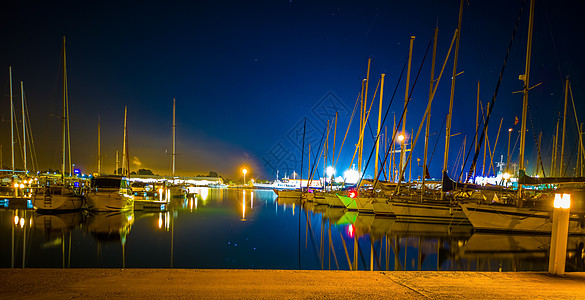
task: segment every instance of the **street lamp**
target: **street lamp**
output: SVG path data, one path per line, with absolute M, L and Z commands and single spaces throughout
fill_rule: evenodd
M 246 184 L 245 175 L 246 177 L 247 169 L 244 168 L 242 171 L 244 178 L 244 184 Z

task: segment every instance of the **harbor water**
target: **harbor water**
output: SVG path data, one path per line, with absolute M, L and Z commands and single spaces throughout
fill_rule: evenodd
M 195 197 L 173 197 L 169 206 L 159 209 L 101 213 L 83 211 L 57 214 L 39 214 L 26 205 L 16 206 L 8 203 L 0 208 L 0 268 L 147 268 L 234 269 L 379 270 L 476 271 L 546 271 L 548 267 L 550 236 L 475 232 L 468 223 L 454 224 L 399 221 L 391 217 L 382 217 L 349 211 L 345 209 L 307 203 L 301 206 L 298 201 L 278 199 L 272 190 L 198 188 Z M 585 271 L 585 236 L 569 236 L 566 264 L 567 271 Z

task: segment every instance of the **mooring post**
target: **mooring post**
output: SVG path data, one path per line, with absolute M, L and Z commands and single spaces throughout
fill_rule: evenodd
M 550 250 L 549 267 L 549 274 L 560 276 L 564 275 L 566 258 L 566 253 L 568 234 L 570 203 L 570 194 L 555 194 L 554 204 L 553 219 Z

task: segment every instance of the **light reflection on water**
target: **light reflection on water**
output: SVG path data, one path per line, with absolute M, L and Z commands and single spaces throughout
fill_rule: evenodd
M 471 227 L 397 221 L 396 219 L 360 214 L 342 209 L 307 203 L 299 212 L 299 202 L 277 198 L 273 191 L 199 188 L 195 197 L 174 198 L 166 211 L 134 211 L 118 213 L 95 213 L 81 212 L 47 215 L 42 215 L 26 208 L 9 208 L 0 210 L 0 229 L 2 241 L 0 248 L 0 268 L 38 267 L 109 268 L 212 268 L 295 269 L 369 270 L 371 266 L 375 270 L 547 271 L 550 237 L 546 236 L 473 233 Z M 568 246 L 567 271 L 585 271 L 583 247 L 585 236 L 570 236 Z

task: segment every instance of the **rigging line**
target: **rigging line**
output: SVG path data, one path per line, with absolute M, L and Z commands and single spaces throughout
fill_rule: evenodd
M 357 104 L 359 103 L 361 93 L 358 93 L 358 97 L 357 97 L 351 117 L 343 140 L 340 148 L 338 153 L 339 153 L 336 160 L 334 164 L 334 168 L 335 168 L 340 156 L 341 156 L 341 152 L 343 148 L 343 146 L 346 140 L 349 130 L 357 108 Z M 354 155 L 355 157 L 355 152 Z
M 561 177 L 566 177 L 567 175 L 568 167 L 572 162 L 573 156 L 575 153 L 575 148 L 579 147 L 578 146 L 579 140 L 576 140 L 571 150 L 571 153 L 569 157 L 568 155 L 568 160 L 564 169 L 563 171 L 561 165 Z
M 16 132 L 17 144 L 21 147 L 18 147 L 19 153 L 20 151 L 20 156 L 23 160 L 24 162 L 24 154 L 22 148 L 23 145 L 20 136 L 20 126 L 14 126 Z M 17 122 L 18 124 L 17 113 L 16 109 L 13 109 L 14 120 L 16 124 Z
M 572 105 L 575 116 L 576 125 L 577 127 L 577 131 L 579 135 L 579 143 L 582 149 L 584 149 L 583 144 L 583 137 L 582 139 L 583 132 L 581 131 L 581 127 L 580 127 L 577 115 L 577 112 L 575 108 L 575 104 L 572 92 L 572 86 L 569 81 L 569 90 L 571 98 Z M 581 151 L 583 152 L 581 153 L 584 159 L 585 159 L 585 151 Z
M 37 171 L 38 169 L 38 164 L 34 142 L 34 141 L 31 124 L 30 125 L 30 120 L 28 108 L 28 104 L 26 96 L 26 93 L 24 93 L 24 98 L 25 110 L 27 127 L 28 131 L 28 135 L 27 135 L 29 142 L 30 140 L 29 144 L 31 147 L 31 154 L 33 170 Z
M 458 153 L 455 162 L 452 167 L 452 174 L 455 174 L 455 172 L 458 168 L 458 165 L 460 161 L 460 158 L 462 162 L 463 161 L 462 156 L 464 155 L 465 149 L 464 150 L 465 142 L 465 137 L 464 140 L 458 151 Z
M 516 22 L 512 35 L 499 76 L 496 86 L 487 115 L 485 122 L 484 121 L 481 137 L 478 141 L 478 146 L 475 152 L 471 167 L 468 173 L 466 181 L 468 181 L 474 172 L 479 154 L 479 150 L 483 143 L 484 138 L 486 134 L 487 126 L 488 123 L 495 104 L 495 100 L 497 96 L 509 56 L 516 34 L 518 27 L 526 1 L 527 0 L 523 0 Z M 467 161 L 471 152 L 472 147 L 471 146 L 463 163 L 463 167 L 461 173 L 459 177 L 461 177 Z M 478 130 L 476 130 L 474 137 L 470 144 L 474 144 L 476 140 L 478 134 Z
M 404 73 L 404 69 L 406 68 L 407 62 L 407 60 L 403 65 L 403 67 L 400 74 L 396 85 L 391 98 L 390 102 L 387 107 L 382 123 L 382 125 L 385 124 L 385 121 L 389 112 L 397 91 L 399 85 L 401 81 L 402 77 Z M 387 149 L 384 161 L 385 162 L 387 158 L 388 154 L 388 153 L 392 148 L 391 146 Z M 391 145 L 394 141 L 394 139 L 396 135 L 396 131 L 393 136 L 392 143 L 388 144 Z M 384 167 L 384 163 L 380 166 L 383 168 Z M 359 182 L 361 183 L 361 178 Z M 367 169 L 367 164 L 366 167 Z
M 320 175 L 318 167 L 325 151 L 325 147 L 323 147 L 322 149 L 321 147 L 320 153 L 318 149 L 318 152 L 316 154 L 315 160 L 315 164 L 311 168 L 311 172 L 309 174 L 310 178 L 306 179 L 308 180 L 307 189 L 309 188 L 310 184 L 313 180 L 313 173 L 312 171 L 315 170 L 320 182 Z M 324 160 L 324 164 L 326 164 L 325 158 Z
M 375 146 L 377 139 L 375 135 L 374 137 L 373 131 L 371 127 L 371 125 L 369 121 L 368 120 L 367 124 L 371 135 Z M 383 173 L 385 178 L 387 179 L 388 177 L 383 167 L 382 169 L 381 169 Z M 381 161 L 381 157 L 379 154 L 378 157 L 379 161 Z
M 427 166 L 431 164 L 432 160 L 433 157 L 436 150 L 437 145 L 441 134 L 446 124 L 446 120 L 447 114 L 445 114 L 445 118 L 444 119 L 441 127 L 438 133 L 437 132 L 437 137 L 434 144 L 433 150 L 431 154 L 431 156 L 427 165 Z
M 417 83 L 429 50 L 433 40 L 434 32 L 430 39 L 422 61 L 410 91 L 408 96 L 408 100 L 405 104 L 401 117 L 397 126 L 397 129 L 401 125 L 407 110 L 408 105 L 409 105 L 412 98 L 412 94 Z M 386 153 L 384 160 L 382 164 L 382 168 L 384 167 L 386 160 L 387 162 L 387 157 L 389 153 L 389 148 Z M 377 174 L 373 186 L 375 187 L 377 183 L 379 178 L 379 174 Z M 394 143 L 397 132 L 398 134 L 398 129 L 393 135 L 392 144 Z M 373 148 L 370 154 L 370 159 L 369 157 L 368 162 L 370 161 L 374 148 Z M 401 176 L 398 180 L 400 181 Z M 385 122 L 386 115 L 384 119 Z M 366 166 L 367 169 L 367 163 Z M 361 178 L 360 181 L 361 183 Z
M 417 133 L 414 139 L 412 139 L 411 148 L 410 152 L 405 165 L 404 170 L 401 170 L 401 176 L 405 173 L 407 164 L 408 165 L 410 161 L 411 163 L 413 151 L 416 146 L 419 136 L 423 126 L 427 119 L 427 117 L 431 111 L 431 106 L 434 99 L 435 94 L 441 79 L 447 62 L 451 52 L 454 41 L 455 42 L 458 35 L 458 29 L 456 29 L 444 62 L 438 77 L 434 86 L 426 107 L 425 113 L 424 113 L 418 128 Z M 435 36 L 435 32 L 433 32 L 432 41 Z M 397 186 L 397 191 L 400 184 L 400 181 Z
M 319 147 L 315 155 L 315 161 L 317 161 L 317 157 L 319 157 L 321 152 L 321 150 L 323 143 L 323 139 L 324 139 L 327 128 L 328 127 L 325 127 L 320 141 L 319 143 Z M 310 178 L 314 177 L 313 176 L 313 172 L 317 163 L 311 168 L 307 184 L 307 189 L 309 188 L 309 184 Z M 302 192 L 302 188 L 301 186 L 301 190 Z
M 375 91 L 374 97 L 373 97 L 371 103 L 370 101 L 370 106 L 366 115 L 364 119 L 367 124 L 368 122 L 370 113 L 373 106 L 373 103 L 376 97 L 377 91 L 380 84 L 381 79 L 379 79 L 377 87 Z M 365 124 L 364 127 L 360 133 L 359 136 L 359 140 L 358 144 L 361 145 L 361 146 L 363 150 L 363 143 L 365 131 Z M 353 163 L 353 159 L 355 158 L 355 153 L 354 156 L 352 159 L 350 166 L 350 168 Z M 366 104 L 367 106 L 367 99 L 365 99 Z M 376 141 L 375 139 L 374 144 Z M 362 171 L 360 170 L 359 170 L 360 172 Z
M 538 140 L 536 136 L 536 132 L 534 129 L 532 117 L 531 118 L 530 106 L 527 106 L 527 110 L 531 127 L 533 135 L 534 142 L 537 149 L 538 160 L 540 161 L 541 167 L 543 170 L 543 177 L 545 177 L 546 176 L 544 172 L 544 165 L 543 165 L 541 153 L 540 148 L 538 144 Z

